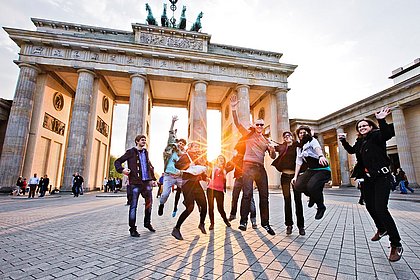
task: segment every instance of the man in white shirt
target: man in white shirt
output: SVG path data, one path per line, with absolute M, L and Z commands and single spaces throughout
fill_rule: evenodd
M 38 178 L 36 173 L 35 172 L 34 176 L 29 179 L 29 184 L 28 184 L 30 188 L 29 194 L 28 198 L 34 198 L 36 189 L 39 184 L 39 178 Z

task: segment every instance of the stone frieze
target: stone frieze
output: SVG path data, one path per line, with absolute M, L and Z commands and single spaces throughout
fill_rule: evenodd
M 65 48 L 60 48 L 45 46 L 31 46 L 29 45 L 21 49 L 24 55 L 49 58 L 56 58 L 66 60 L 77 60 L 90 63 L 98 63 L 111 64 L 123 66 L 132 66 L 157 70 L 164 70 L 189 72 L 213 75 L 263 80 L 273 82 L 287 82 L 287 78 L 286 74 L 270 71 L 263 69 L 254 69 L 239 67 L 224 65 L 208 64 L 201 62 L 185 61 L 181 61 L 169 58 L 150 57 L 138 56 L 126 54 L 101 52 L 97 52 L 89 50 L 77 50 Z

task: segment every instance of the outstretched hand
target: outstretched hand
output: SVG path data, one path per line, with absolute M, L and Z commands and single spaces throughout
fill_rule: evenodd
M 230 99 L 230 102 L 232 110 L 236 110 L 239 103 L 239 101 L 236 94 L 233 94 Z
M 386 118 L 386 116 L 390 114 L 391 111 L 389 107 L 383 107 L 380 111 L 375 113 L 375 116 L 377 120 Z
M 177 115 L 173 115 L 175 116 L 172 116 L 172 122 L 174 123 L 178 120 L 178 116 Z

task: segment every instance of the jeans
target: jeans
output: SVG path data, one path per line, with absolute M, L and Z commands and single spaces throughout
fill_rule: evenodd
M 241 210 L 240 208 L 241 217 L 240 224 L 247 224 L 248 215 L 250 211 L 251 202 L 253 194 L 253 183 L 255 180 L 259 193 L 259 204 L 261 221 L 261 225 L 264 226 L 269 225 L 269 212 L 268 189 L 268 179 L 266 171 L 263 165 L 255 163 L 248 162 L 244 162 L 243 167 L 243 194 L 241 204 Z
M 240 192 L 242 191 L 243 187 L 243 180 L 242 176 L 240 177 L 235 179 L 234 185 L 233 187 L 232 196 L 231 209 L 230 216 L 235 217 L 236 217 L 237 208 Z M 255 202 L 253 196 L 251 197 L 250 214 L 250 218 L 252 223 L 256 223 L 256 211 Z
M 160 197 L 160 204 L 165 204 L 171 192 L 172 188 L 173 185 L 177 185 L 178 188 L 181 188 L 182 184 L 182 178 L 180 177 L 175 177 L 171 175 L 164 175 L 163 185 L 163 189 L 162 193 Z
M 218 211 L 225 222 L 229 221 L 227 219 L 226 213 L 224 209 L 224 193 L 223 191 L 219 191 L 212 189 L 208 188 L 207 191 L 208 206 L 209 212 L 209 217 L 212 225 L 213 223 L 214 225 L 214 199 L 216 199 L 217 207 Z
M 388 209 L 388 203 L 392 182 L 389 174 L 384 176 L 378 176 L 373 179 L 371 178 L 365 178 L 363 187 L 364 191 L 366 208 L 373 220 L 377 228 L 380 233 L 387 231 L 388 233 L 391 246 L 397 247 L 401 246 L 399 233 L 395 223 Z
M 292 210 L 291 197 L 290 185 L 291 181 L 295 174 L 289 174 L 281 173 L 281 181 L 282 191 L 284 200 L 285 226 L 293 226 Z M 294 189 L 293 190 L 294 198 L 296 214 L 298 228 L 304 228 L 303 206 L 301 196 L 302 198 L 302 193 Z
M 150 225 L 151 221 L 152 198 L 152 188 L 148 181 L 138 185 L 130 185 L 130 190 L 132 194 L 132 197 L 129 210 L 129 225 L 130 229 L 136 229 L 136 217 L 139 195 L 141 195 L 145 200 L 145 209 L 144 226 Z
M 307 169 L 303 174 L 299 175 L 296 181 L 295 185 L 295 189 L 302 192 L 309 197 L 311 201 L 317 204 L 318 208 L 325 208 L 324 202 L 323 191 L 324 186 L 331 178 L 331 172 L 328 170 L 315 170 Z
M 182 186 L 182 192 L 184 196 L 184 204 L 186 208 L 181 214 L 179 218 L 175 227 L 179 229 L 188 216 L 190 215 L 194 208 L 194 202 L 196 202 L 199 208 L 200 212 L 200 224 L 204 225 L 207 212 L 207 203 L 204 191 L 200 185 L 198 180 L 191 179 L 189 180 L 185 180 Z

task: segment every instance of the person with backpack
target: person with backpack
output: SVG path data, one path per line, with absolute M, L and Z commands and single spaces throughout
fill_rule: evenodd
M 285 216 L 286 234 L 289 235 L 292 233 L 293 225 L 291 196 L 291 181 L 295 174 L 295 170 L 297 142 L 293 140 L 293 135 L 289 130 L 282 133 L 283 143 L 275 146 L 275 150 L 279 153 L 278 157 L 274 160 L 272 164 L 281 174 L 281 184 L 284 201 L 284 210 Z M 299 235 L 305 235 L 304 221 L 302 199 L 302 193 L 293 188 L 293 194 L 294 198 L 297 222 L 297 226 L 299 230 Z M 303 168 L 301 168 L 300 172 L 304 172 Z
M 242 136 L 247 136 L 245 141 L 246 147 L 243 164 L 243 194 L 241 204 L 241 217 L 239 229 L 245 231 L 247 227 L 248 214 L 250 213 L 251 198 L 253 194 L 253 183 L 255 180 L 259 193 L 259 203 L 261 222 L 262 227 L 271 235 L 276 235 L 269 223 L 269 204 L 268 177 L 264 165 L 264 158 L 266 151 L 274 160 L 275 156 L 275 152 L 274 147 L 270 145 L 270 141 L 263 135 L 264 125 L 264 119 L 256 119 L 253 126 L 248 130 L 239 122 L 237 114 L 237 109 L 239 102 L 235 93 L 231 98 L 231 106 L 234 123 Z

